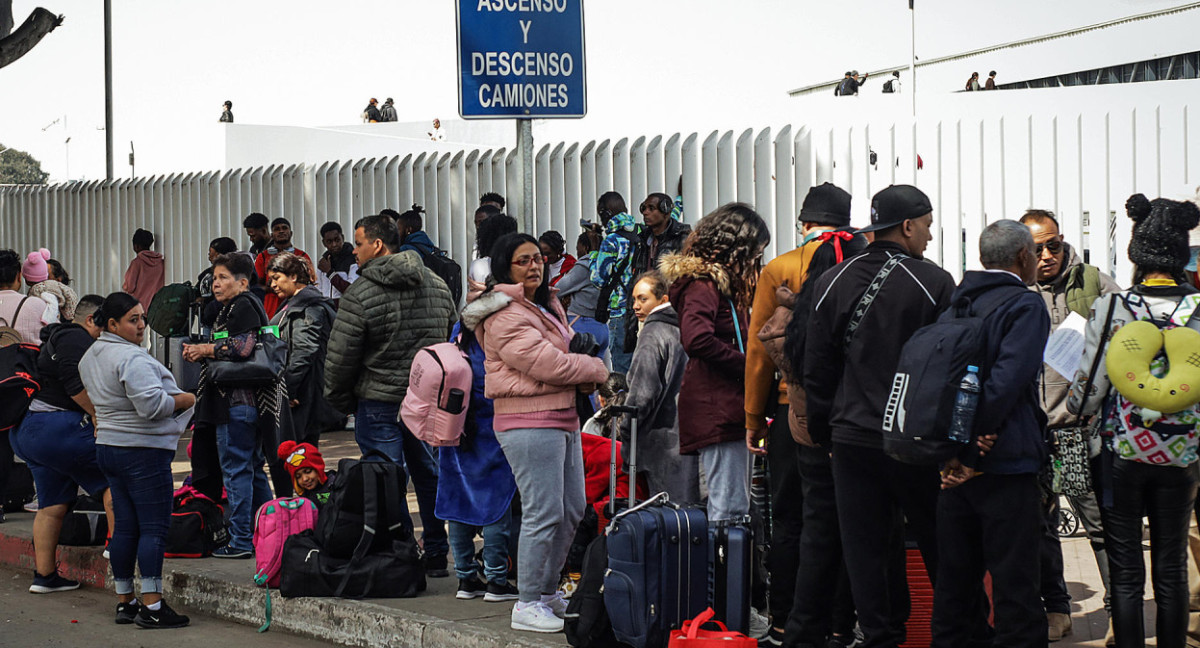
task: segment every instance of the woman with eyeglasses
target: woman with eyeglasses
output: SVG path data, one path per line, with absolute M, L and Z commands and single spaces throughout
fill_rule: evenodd
M 117 598 L 116 623 L 151 628 L 178 628 L 189 624 L 189 617 L 175 613 L 162 599 L 162 569 L 165 545 L 172 510 L 174 485 L 171 465 L 184 424 L 172 415 L 195 405 L 195 396 L 180 389 L 169 371 L 141 347 L 146 326 L 143 307 L 133 296 L 120 292 L 109 294 L 93 316 L 93 321 L 103 332 L 84 354 L 78 364 L 79 376 L 95 410 L 96 447 L 97 461 L 110 487 L 115 521 L 109 551 Z M 141 575 L 141 603 L 135 598 L 133 583 L 135 562 Z
M 771 238 L 765 221 L 746 203 L 730 203 L 702 218 L 679 254 L 664 256 L 659 269 L 670 282 L 669 298 L 678 314 L 682 344 L 688 357 L 678 399 L 679 423 L 679 450 L 681 454 L 699 453 L 708 484 L 708 517 L 711 522 L 741 518 L 750 512 L 749 478 L 751 457 L 745 441 L 744 391 L 746 329 L 751 302 L 761 267 L 761 254 Z
M 468 305 L 461 314 L 464 326 L 474 331 L 485 352 L 485 394 L 494 401 L 493 429 L 517 481 L 523 507 L 518 566 L 519 599 L 512 610 L 511 628 L 536 632 L 561 632 L 566 605 L 558 589 L 559 576 L 586 503 L 579 420 L 575 407 L 576 390 L 589 391 L 609 375 L 601 359 L 573 351 L 574 336 L 565 312 L 549 284 L 546 265 L 537 240 L 527 234 L 515 233 L 499 238 L 491 252 L 491 275 L 488 288 Z

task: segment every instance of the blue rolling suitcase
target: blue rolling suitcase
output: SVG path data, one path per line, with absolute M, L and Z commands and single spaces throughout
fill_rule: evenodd
M 709 532 L 709 593 L 711 597 L 711 606 L 715 612 L 714 619 L 724 622 L 730 631 L 749 633 L 753 562 L 754 536 L 748 516 L 746 519 L 714 522 Z
M 669 502 L 666 493 L 661 493 L 636 506 L 636 488 L 631 484 L 628 509 L 615 515 L 607 530 L 608 569 L 604 578 L 604 601 L 617 639 L 635 648 L 661 648 L 667 645 L 670 632 L 705 610 L 708 604 L 708 533 L 706 515 L 699 509 L 681 508 Z M 636 409 L 621 407 L 618 411 L 633 414 L 630 459 L 630 479 L 637 474 L 636 453 L 637 434 Z M 612 481 L 615 482 L 615 443 L 614 448 Z

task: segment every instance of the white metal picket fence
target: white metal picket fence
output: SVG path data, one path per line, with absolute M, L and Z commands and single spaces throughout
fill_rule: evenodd
M 673 192 L 682 176 L 686 220 L 693 223 L 718 205 L 735 200 L 751 203 L 774 228 L 768 256 L 793 248 L 796 241 L 795 218 L 805 194 L 812 185 L 830 180 L 854 194 L 855 225 L 867 223 L 870 195 L 891 183 L 915 183 L 930 194 L 938 227 L 926 256 L 956 275 L 975 264 L 977 235 L 990 220 L 1018 217 L 1028 207 L 1048 208 L 1058 213 L 1068 240 L 1121 282 L 1128 282 L 1130 268 L 1124 252 L 1131 226 L 1122 207 L 1131 192 L 1172 196 L 1199 180 L 1189 164 L 1200 156 L 1200 144 L 1185 106 L 1080 115 L 984 119 L 836 127 L 800 126 L 542 145 L 536 152 L 534 205 L 537 233 L 554 228 L 573 243 L 580 218 L 595 219 L 595 197 L 610 189 L 620 192 L 636 215 L 637 204 L 651 191 Z M 117 291 L 132 252 L 130 238 L 138 226 L 153 231 L 167 260 L 168 283 L 193 279 L 207 264 L 208 242 L 224 235 L 246 245 L 241 219 L 255 210 L 292 221 L 297 245 L 314 255 L 321 253 L 318 229 L 325 221 L 338 221 L 348 233 L 356 219 L 388 207 L 402 211 L 414 202 L 427 208 L 426 231 L 465 267 L 472 255 L 474 207 L 487 190 L 515 196 L 520 180 L 515 150 L 499 149 L 178 174 L 128 180 L 0 187 L 0 246 L 23 253 L 47 246 L 75 278 L 80 293 Z

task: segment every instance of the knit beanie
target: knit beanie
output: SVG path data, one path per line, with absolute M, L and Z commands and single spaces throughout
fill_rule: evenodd
M 22 275 L 27 283 L 33 284 L 47 280 L 49 275 L 47 260 L 51 258 L 51 254 L 49 250 L 42 248 L 37 251 L 29 253 L 26 259 L 22 265 Z
M 1188 232 L 1200 223 L 1200 209 L 1192 202 L 1183 202 L 1160 198 L 1151 201 L 1141 194 L 1135 194 L 1126 201 L 1127 214 L 1134 222 L 1132 237 L 1128 247 L 1128 258 L 1137 266 L 1139 273 L 1154 272 L 1165 272 L 1175 275 L 1182 274 L 1190 259 Z
M 838 227 L 844 227 L 850 225 L 850 216 L 851 194 L 831 183 L 827 182 L 811 188 L 805 198 L 797 220 L 804 222 L 809 222 Z
M 324 484 L 327 479 L 324 460 L 319 450 L 313 445 L 306 443 L 299 443 L 290 440 L 282 442 L 278 449 L 278 457 L 284 460 L 285 467 L 292 477 L 294 487 L 296 482 L 295 475 L 299 468 L 312 468 L 317 472 L 319 482 Z

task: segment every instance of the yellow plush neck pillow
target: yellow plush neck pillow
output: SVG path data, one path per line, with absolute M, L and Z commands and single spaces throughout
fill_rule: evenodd
M 1160 418 L 1162 413 L 1175 413 L 1186 409 L 1200 402 L 1200 332 L 1184 327 L 1161 330 L 1153 323 L 1146 321 L 1136 321 L 1123 326 L 1112 336 L 1107 350 L 1106 367 L 1110 380 L 1119 393 L 1136 406 L 1143 408 L 1143 418 L 1150 420 Z M 1160 351 L 1164 351 L 1168 361 L 1168 373 L 1160 379 L 1152 375 L 1149 365 Z

